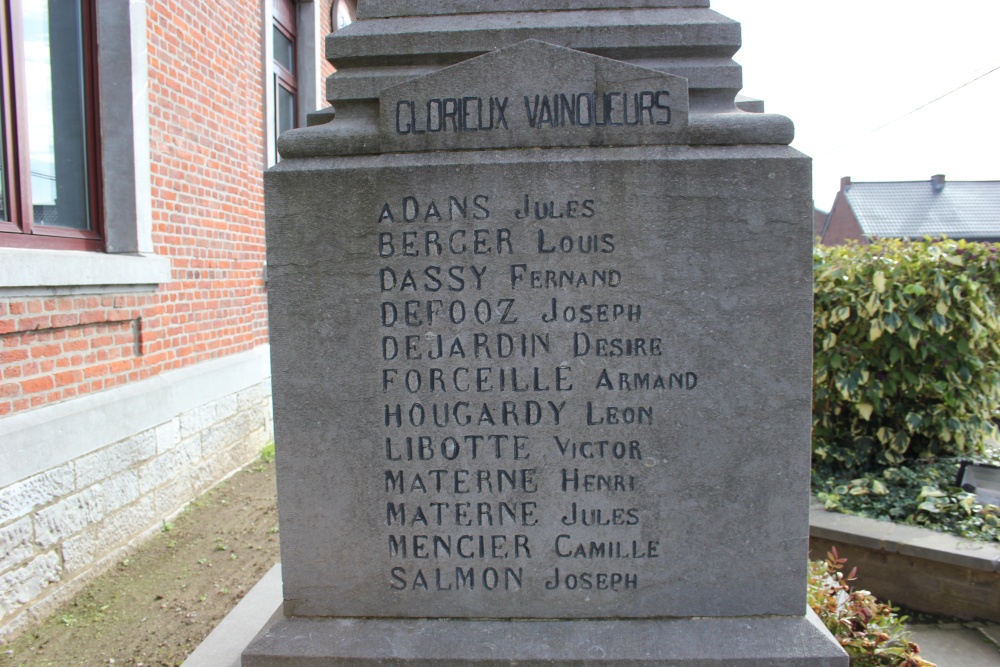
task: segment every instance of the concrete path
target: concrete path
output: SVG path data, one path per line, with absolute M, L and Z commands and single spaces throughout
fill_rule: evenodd
M 270 570 L 183 664 L 182 667 L 240 667 L 240 653 L 257 634 L 277 620 L 282 597 L 280 563 Z M 1000 625 L 975 623 L 965 624 L 910 625 L 914 640 L 921 648 L 923 657 L 941 667 L 1000 667 Z
M 240 667 L 242 651 L 258 633 L 265 629 L 278 619 L 282 598 L 280 562 L 265 575 L 197 648 L 182 665 L 182 667 Z
M 909 625 L 912 638 L 921 648 L 921 657 L 934 663 L 939 667 L 1000 667 L 1000 649 L 994 640 L 1000 640 L 1000 626 L 993 624 L 967 624 L 952 623 L 931 625 Z

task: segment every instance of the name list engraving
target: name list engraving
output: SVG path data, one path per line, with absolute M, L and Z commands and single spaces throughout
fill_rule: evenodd
M 401 595 L 484 593 L 515 596 L 529 589 L 546 594 L 628 595 L 644 586 L 643 569 L 661 561 L 661 536 L 646 521 L 643 473 L 663 459 L 662 444 L 652 437 L 662 403 L 674 392 L 700 391 L 698 371 L 677 366 L 650 317 L 661 304 L 636 295 L 626 248 L 642 243 L 599 197 L 542 197 L 498 191 L 429 195 L 406 192 L 372 207 L 371 255 L 377 268 L 368 278 L 380 301 L 371 311 L 379 332 L 379 367 L 370 374 L 379 428 L 379 470 L 369 482 L 385 500 L 381 519 L 386 590 Z M 430 131 L 439 122 L 451 131 L 500 127 L 514 121 L 509 98 L 493 97 L 398 103 L 400 132 Z M 630 99 L 603 97 L 590 118 L 609 122 L 615 115 L 669 122 L 667 98 L 651 92 Z M 544 119 L 581 118 L 566 96 L 525 101 L 525 118 L 534 126 Z M 439 109 L 437 121 L 417 114 L 423 107 Z

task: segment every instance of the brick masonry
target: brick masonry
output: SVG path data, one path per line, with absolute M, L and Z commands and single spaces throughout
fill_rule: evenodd
M 153 293 L 108 294 L 51 298 L 0 298 L 0 417 L 49 405 L 211 359 L 246 351 L 267 343 L 262 173 L 264 156 L 262 11 L 258 3 L 207 3 L 194 0 L 150 0 L 147 9 L 147 27 L 153 239 L 156 254 L 170 259 L 173 279 Z
M 47 613 L 153 530 L 190 500 L 253 458 L 272 437 L 270 383 L 266 381 L 180 414 L 172 419 L 54 468 L 0 489 L 0 637 L 13 634 Z
M 321 5 L 320 20 L 323 34 L 327 34 L 334 31 L 333 11 L 334 0 L 321 0 Z M 324 58 L 321 63 L 321 77 L 324 81 L 336 71 L 334 67 Z
M 925 529 L 827 512 L 818 507 L 811 510 L 810 557 L 820 560 L 835 545 L 839 556 L 848 559 L 847 567 L 858 567 L 858 579 L 852 585 L 869 590 L 882 599 L 922 612 L 971 620 L 1000 621 L 1000 544 L 971 541 Z

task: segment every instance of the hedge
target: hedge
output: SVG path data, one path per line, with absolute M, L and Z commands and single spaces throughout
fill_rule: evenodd
M 968 455 L 982 451 L 984 438 L 997 436 L 992 418 L 1000 403 L 1000 264 L 996 246 L 944 239 L 916 241 L 888 239 L 865 245 L 814 248 L 814 383 L 813 438 L 814 466 L 854 470 L 874 469 L 916 458 Z

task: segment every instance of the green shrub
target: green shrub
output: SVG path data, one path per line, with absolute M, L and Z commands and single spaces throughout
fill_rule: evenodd
M 845 576 L 842 570 L 847 559 L 840 558 L 834 548 L 825 561 L 811 562 L 807 597 L 809 605 L 849 655 L 851 667 L 936 667 L 918 656 L 920 648 L 910 640 L 904 626 L 905 617 L 899 617 L 891 606 L 880 602 L 869 591 L 852 589 L 847 582 L 853 579 L 856 569 Z
M 888 467 L 881 471 L 824 476 L 814 472 L 812 488 L 815 495 L 829 510 L 881 520 L 918 526 L 951 533 L 965 538 L 991 542 L 1000 542 L 1000 507 L 986 503 L 955 485 L 959 465 L 956 461 L 939 459 L 897 467 Z
M 979 453 L 986 438 L 997 435 L 991 418 L 1000 401 L 1000 320 L 997 304 L 1000 293 L 1000 262 L 995 246 L 949 240 L 907 241 L 889 239 L 863 246 L 815 247 L 814 254 L 815 287 L 813 448 L 815 466 L 832 470 L 866 470 L 895 465 L 907 459 Z

